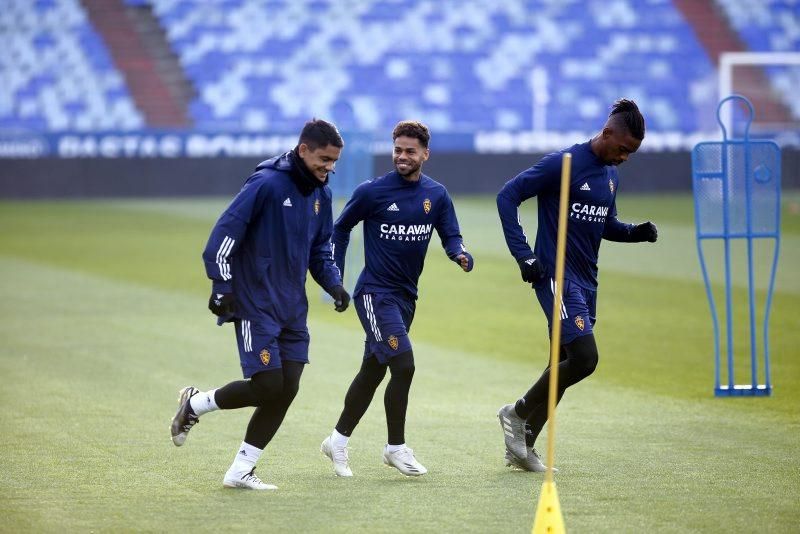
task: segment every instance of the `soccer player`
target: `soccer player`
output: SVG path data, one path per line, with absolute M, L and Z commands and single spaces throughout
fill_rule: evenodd
M 365 349 L 361 367 L 351 384 L 345 397 L 343 410 L 331 435 L 322 442 L 321 451 L 333 461 L 335 475 L 351 477 L 347 447 L 350 436 L 369 406 L 375 392 L 388 370 L 391 376 L 384 397 L 388 434 L 388 442 L 383 451 L 383 462 L 409 476 L 424 475 L 428 470 L 418 462 L 405 440 L 405 422 L 409 392 L 415 368 L 412 347 L 408 333 L 414 317 L 417 296 L 417 286 L 433 229 L 437 231 L 448 257 L 468 273 L 473 268 L 473 259 L 464 247 L 453 204 L 444 186 L 422 173 L 422 165 L 429 157 L 429 130 L 420 122 L 402 121 L 393 130 L 395 171 L 358 186 L 333 227 L 334 260 L 342 272 L 351 230 L 360 221 L 364 221 L 365 266 L 357 282 L 354 293 L 356 311 L 366 333 Z
M 328 177 L 341 153 L 343 141 L 334 124 L 315 119 L 306 123 L 294 150 L 260 163 L 230 205 L 221 215 L 211 233 L 203 255 L 207 274 L 213 283 L 208 307 L 218 318 L 218 324 L 234 322 L 243 379 L 202 393 L 190 385 L 179 393 L 179 407 L 171 425 L 171 437 L 176 446 L 182 446 L 188 433 L 201 416 L 211 411 L 255 407 L 242 443 L 223 479 L 223 486 L 259 490 L 275 490 L 276 486 L 262 482 L 254 472 L 256 463 L 282 423 L 288 408 L 298 391 L 300 378 L 308 359 L 309 335 L 307 327 L 308 302 L 305 291 L 307 271 L 334 299 L 335 309 L 342 313 L 351 301 L 331 254 L 332 210 Z
M 563 396 L 565 389 L 592 374 L 598 362 L 598 354 L 593 332 L 596 319 L 597 261 L 601 239 L 620 242 L 656 242 L 658 228 L 652 223 L 626 224 L 618 220 L 615 202 L 619 181 L 617 166 L 625 162 L 640 146 L 645 134 L 645 121 L 636 104 L 632 100 L 622 99 L 614 103 L 603 130 L 589 141 L 546 156 L 535 165 L 506 183 L 497 196 L 497 206 L 506 242 L 521 271 L 522 281 L 532 285 L 550 327 L 555 287 L 555 264 L 562 157 L 564 151 L 572 154 L 564 282 L 560 307 L 562 324 L 557 391 L 557 402 Z M 544 472 L 545 468 L 534 444 L 547 419 L 547 402 L 549 387 L 549 364 L 539 379 L 516 403 L 503 406 L 498 414 L 506 445 L 506 464 L 530 471 Z M 518 206 L 535 195 L 538 199 L 538 225 L 535 246 L 532 252 L 518 217 Z

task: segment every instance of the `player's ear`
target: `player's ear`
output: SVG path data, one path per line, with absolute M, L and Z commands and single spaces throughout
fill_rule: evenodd
M 422 162 L 427 161 L 430 155 L 430 152 L 428 148 L 425 148 L 422 155 L 423 155 L 423 157 Z
M 605 126 L 602 131 L 602 137 L 605 141 L 605 139 L 609 139 L 614 133 L 614 129 L 610 126 Z
M 304 143 L 301 143 L 298 148 L 298 152 L 301 158 L 305 158 L 307 154 L 308 154 L 310 150 L 308 146 Z

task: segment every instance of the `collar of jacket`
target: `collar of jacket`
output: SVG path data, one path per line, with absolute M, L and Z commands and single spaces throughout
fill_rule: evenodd
M 328 180 L 327 176 L 324 182 L 319 181 L 311 172 L 299 154 L 297 146 L 288 155 L 292 164 L 290 174 L 293 181 L 303 196 L 310 196 L 316 188 L 321 188 L 328 184 Z

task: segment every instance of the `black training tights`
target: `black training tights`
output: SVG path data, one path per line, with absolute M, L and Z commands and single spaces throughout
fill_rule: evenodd
M 378 386 L 384 378 L 387 368 L 390 370 L 391 376 L 384 395 L 384 405 L 386 414 L 388 437 L 388 445 L 400 445 L 405 443 L 404 431 L 409 392 L 415 369 L 413 355 L 413 351 L 409 350 L 390 359 L 388 364 L 382 364 L 373 356 L 364 359 L 361 368 L 351 384 L 346 395 L 344 407 L 335 430 L 346 436 L 350 436 L 367 410 Z
M 556 398 L 556 404 L 560 401 L 566 389 L 592 374 L 598 364 L 598 353 L 593 333 L 577 338 L 569 343 L 562 346 L 559 354 L 558 386 Z M 547 399 L 549 390 L 550 370 L 549 364 L 538 380 L 516 404 L 515 409 L 518 415 L 526 419 L 526 442 L 529 447 L 533 445 L 547 420 Z
M 264 449 L 271 440 L 280 426 L 290 405 L 298 392 L 300 379 L 304 368 L 303 363 L 284 360 L 282 369 L 263 371 L 253 375 L 250 379 L 232 382 L 218 389 L 215 394 L 215 400 L 220 409 L 226 410 L 252 406 L 256 407 L 248 425 L 244 441 L 257 448 Z

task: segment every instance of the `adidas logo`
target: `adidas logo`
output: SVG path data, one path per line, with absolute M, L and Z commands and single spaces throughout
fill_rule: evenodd
M 288 207 L 292 207 L 292 203 L 290 198 L 288 196 L 283 203 L 283 206 Z
M 391 211 L 398 212 L 399 210 L 398 205 L 397 207 L 396 203 L 392 203 L 387 209 L 387 211 Z
M 585 191 L 589 191 L 591 190 L 588 184 L 588 183 L 585 182 L 580 188 L 580 190 Z

